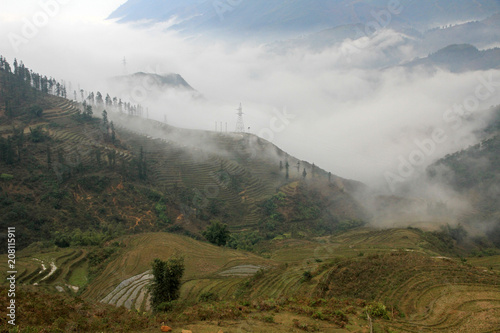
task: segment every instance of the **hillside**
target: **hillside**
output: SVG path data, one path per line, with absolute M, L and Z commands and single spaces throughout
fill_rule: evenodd
M 84 233 L 88 243 L 93 244 L 107 238 L 125 233 L 148 231 L 173 231 L 201 238 L 201 233 L 212 220 L 218 220 L 229 225 L 233 232 L 260 232 L 258 239 L 273 238 L 294 228 L 312 235 L 319 235 L 346 221 L 366 220 L 366 214 L 349 193 L 361 184 L 333 176 L 315 166 L 288 155 L 276 146 L 251 134 L 207 132 L 175 128 L 162 123 L 141 118 L 142 108 L 125 103 L 117 106 L 89 98 L 86 105 L 28 88 L 19 107 L 13 108 L 18 97 L 8 90 L 18 83 L 25 88 L 26 80 L 19 81 L 15 74 L 0 70 L 4 82 L 0 88 L 6 92 L 1 96 L 0 105 L 8 105 L 8 112 L 2 112 L 0 161 L 2 177 L 0 181 L 2 191 L 0 211 L 2 227 L 17 226 L 23 235 L 18 244 L 23 248 L 34 241 L 57 242 L 62 245 L 81 241 L 79 232 Z M 276 194 L 280 195 L 282 209 L 302 201 L 316 210 L 279 215 L 263 207 Z M 105 119 L 92 117 L 88 112 L 101 115 L 104 108 L 109 109 Z M 284 166 L 287 161 L 291 165 L 288 180 Z M 301 174 L 305 168 L 309 176 L 304 179 Z M 236 239 L 233 246 L 240 246 Z
M 111 80 L 113 84 L 123 84 L 129 88 L 134 86 L 141 82 L 147 82 L 151 88 L 156 88 L 162 90 L 174 89 L 189 90 L 194 90 L 185 80 L 181 75 L 173 73 L 160 75 L 161 74 L 155 74 L 149 73 L 139 72 L 130 75 L 120 76 L 112 78 Z
M 353 332 L 416 332 L 455 332 L 458 326 L 468 332 L 492 332 L 499 327 L 500 280 L 499 251 L 490 240 L 465 238 L 463 227 L 446 225 L 429 232 L 411 227 L 381 229 L 369 226 L 369 222 L 403 222 L 404 213 L 384 216 L 388 203 L 412 202 L 411 198 L 379 197 L 378 211 L 367 211 L 365 201 L 356 195 L 369 190 L 364 184 L 335 176 L 313 164 L 292 156 L 266 140 L 247 133 L 224 133 L 176 128 L 144 117 L 144 108 L 96 91 L 78 101 L 67 100 L 65 85 L 27 69 L 22 62 L 11 65 L 0 56 L 0 227 L 16 227 L 16 276 L 17 332 L 158 332 L 162 321 L 178 332 L 187 329 L 196 332 Z M 498 116 L 484 134 L 486 141 L 466 152 L 471 159 L 487 158 L 492 164 L 462 172 L 463 152 L 442 160 L 459 175 L 454 184 L 458 190 L 483 191 L 477 203 L 484 203 L 490 218 L 498 217 L 494 199 L 484 188 L 497 183 L 498 161 Z M 167 312 L 152 312 L 150 302 L 151 262 L 156 258 L 164 260 L 183 256 L 186 271 L 181 280 L 180 297 Z M 221 247 L 209 243 L 202 232 L 215 220 L 227 225 L 231 236 Z M 0 254 L 1 303 L 8 302 L 8 254 Z M 0 330 L 8 332 L 11 328 L 4 319 Z M 3 306 L 0 315 L 7 319 L 7 307 Z M 427 223 L 443 222 L 434 218 Z
M 452 188 L 467 197 L 472 206 L 470 213 L 461 218 L 463 224 L 487 230 L 486 235 L 496 246 L 500 246 L 500 210 L 498 205 L 500 194 L 498 188 L 498 184 L 500 180 L 500 107 L 493 110 L 493 117 L 483 136 L 487 136 L 480 143 L 457 153 L 448 155 L 439 160 L 428 168 L 427 176 L 431 181 L 441 183 Z
M 428 56 L 428 57 L 415 60 L 405 65 L 407 67 L 413 68 L 417 67 L 436 68 L 440 68 L 448 70 L 455 73 L 459 73 L 469 71 L 496 69 L 500 68 L 500 49 L 498 48 L 480 51 L 474 46 L 466 44 L 459 45 L 450 45 Z
M 336 332 L 369 329 L 370 324 L 365 311 L 371 313 L 374 330 L 395 330 L 403 332 L 440 330 L 451 333 L 457 325 L 469 332 L 488 332 L 498 327 L 499 277 L 498 256 L 461 260 L 443 256 L 440 249 L 441 241 L 432 233 L 425 233 L 415 229 L 379 230 L 363 228 L 336 235 L 311 239 L 285 239 L 268 242 L 265 249 L 266 259 L 250 253 L 221 248 L 186 237 L 164 233 L 151 233 L 121 237 L 100 248 L 42 249 L 33 246 L 18 253 L 20 300 L 23 309 L 20 319 L 27 326 L 39 327 L 44 310 L 24 297 L 43 297 L 43 293 L 52 293 L 43 303 L 61 315 L 60 303 L 71 304 L 64 321 L 46 322 L 45 327 L 59 328 L 67 331 L 76 325 L 104 330 L 111 329 L 110 324 L 124 323 L 112 329 L 124 333 L 128 327 L 138 332 L 155 332 L 163 320 L 174 328 L 175 333 L 187 328 L 195 332 L 212 332 L 221 329 L 225 332 L 237 332 L 238 328 L 252 327 L 258 331 L 288 332 L 313 331 Z M 146 286 L 149 280 L 150 261 L 156 257 L 166 259 L 174 254 L 185 256 L 186 273 L 183 279 L 179 304 L 170 314 L 147 315 L 148 307 Z M 70 301 L 78 289 L 72 283 L 81 283 L 76 301 Z M 72 314 L 85 313 L 85 320 L 78 321 Z M 49 263 L 56 267 L 54 273 L 47 272 Z M 114 310 L 102 303 L 123 307 Z M 116 318 L 109 324 L 105 319 Z

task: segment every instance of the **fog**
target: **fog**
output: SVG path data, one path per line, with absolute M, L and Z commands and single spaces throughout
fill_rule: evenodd
M 41 10 L 37 1 L 0 4 L 0 53 L 11 62 L 16 58 L 35 71 L 71 83 L 73 90 L 99 91 L 147 106 L 150 118 L 162 121 L 166 115 L 169 125 L 196 129 L 215 130 L 215 121 L 232 131 L 236 125 L 236 110 L 241 102 L 243 106 L 245 125 L 251 133 L 264 137 L 297 158 L 308 161 L 336 175 L 361 181 L 390 193 L 398 184 L 422 173 L 426 166 L 443 156 L 478 142 L 475 131 L 483 127 L 487 108 L 500 103 L 499 85 L 500 71 L 474 72 L 455 74 L 441 70 L 411 69 L 395 66 L 393 62 L 407 62 L 420 55 L 407 41 L 408 37 L 389 29 L 355 41 L 347 40 L 317 52 L 299 48 L 289 50 L 285 53 L 272 52 L 267 45 L 241 42 L 235 43 L 182 36 L 166 29 L 169 24 L 143 25 L 122 25 L 103 19 L 125 0 L 115 1 L 72 1 L 65 5 L 29 38 L 16 45 L 12 44 L 12 33 L 22 36 L 23 26 Z M 189 94 L 171 91 L 160 93 L 146 83 L 137 83 L 142 95 L 107 84 L 110 78 L 139 71 L 159 74 L 178 73 L 204 97 L 192 99 Z M 401 168 L 406 160 L 412 170 Z

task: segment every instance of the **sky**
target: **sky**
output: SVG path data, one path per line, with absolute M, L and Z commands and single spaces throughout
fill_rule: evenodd
M 200 42 L 186 39 L 166 30 L 168 23 L 139 28 L 104 20 L 108 15 L 125 1 L 69 0 L 21 1 L 3 0 L 0 5 L 0 53 L 11 62 L 16 58 L 23 60 L 26 66 L 40 73 L 71 83 L 74 90 L 80 87 L 87 91 L 103 90 L 119 96 L 132 95 L 106 83 L 109 78 L 138 71 L 181 74 L 187 82 L 203 95 L 203 99 L 194 101 L 182 94 L 167 94 L 156 99 L 152 91 L 144 102 L 150 109 L 150 117 L 160 120 L 167 116 L 169 123 L 176 126 L 212 130 L 215 122 L 227 122 L 230 130 L 236 126 L 236 107 L 243 103 L 245 124 L 250 132 L 264 137 L 298 158 L 313 163 L 337 175 L 390 189 L 390 179 L 406 177 L 403 166 L 409 162 L 414 174 L 423 172 L 424 168 L 438 158 L 476 143 L 473 131 L 485 125 L 480 121 L 458 123 L 449 110 L 477 101 L 471 113 L 500 104 L 500 94 L 491 93 L 488 97 L 480 100 L 474 97 L 478 89 L 485 95 L 487 88 L 478 88 L 486 80 L 500 81 L 499 71 L 454 74 L 441 70 L 432 72 L 421 70 L 409 71 L 398 67 L 379 69 L 375 65 L 386 60 L 388 49 L 394 50 L 401 59 L 412 60 L 416 52 L 403 36 L 388 29 L 363 40 L 363 48 L 347 57 L 345 50 L 352 48 L 352 41 L 346 41 L 319 52 L 297 49 L 284 54 L 271 53 L 264 45 L 244 43 L 233 45 L 222 41 Z M 47 3 L 58 3 L 53 15 L 47 15 Z M 25 27 L 39 22 L 34 31 Z M 127 67 L 122 66 L 124 56 L 127 60 Z

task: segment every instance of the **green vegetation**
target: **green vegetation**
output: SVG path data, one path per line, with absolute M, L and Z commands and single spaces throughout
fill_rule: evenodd
M 218 221 L 213 221 L 207 228 L 203 233 L 203 235 L 209 242 L 218 246 L 225 246 L 230 237 L 230 233 L 227 225 L 223 224 Z
M 172 258 L 165 261 L 156 258 L 152 264 L 153 281 L 150 287 L 151 295 L 151 307 L 156 311 L 167 311 L 171 309 L 173 302 L 179 298 L 179 292 L 181 284 L 181 279 L 185 270 L 183 258 Z

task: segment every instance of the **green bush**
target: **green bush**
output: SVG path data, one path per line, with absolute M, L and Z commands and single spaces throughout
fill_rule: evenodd
M 225 246 L 230 237 L 230 233 L 227 225 L 222 223 L 218 221 L 212 221 L 211 225 L 202 233 L 203 235 L 209 242 L 218 246 Z
M 370 316 L 374 317 L 381 318 L 388 320 L 390 320 L 389 313 L 386 308 L 386 306 L 379 302 L 375 302 L 373 303 L 372 303 L 366 307 L 366 310 Z
M 302 276 L 301 281 L 301 282 L 306 283 L 304 282 L 308 282 L 312 279 L 313 275 L 312 275 L 311 271 L 305 271 Z
M 211 292 L 205 292 L 200 295 L 199 300 L 202 302 L 207 302 L 218 301 L 219 298 L 218 297 L 215 293 Z

